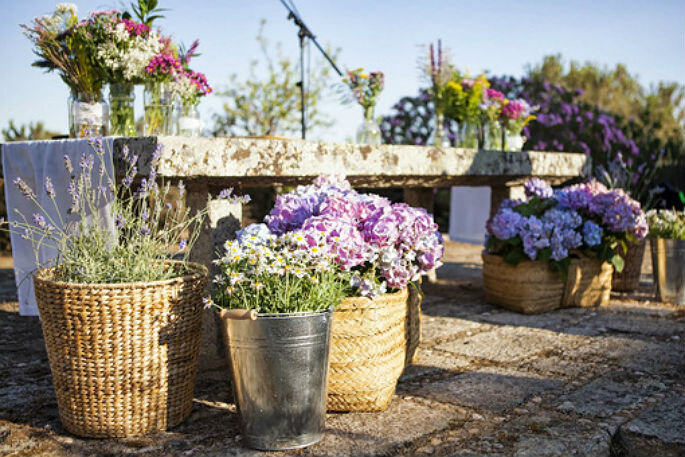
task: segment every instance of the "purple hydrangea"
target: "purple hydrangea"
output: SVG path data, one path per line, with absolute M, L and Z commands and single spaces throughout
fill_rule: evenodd
M 487 229 L 489 233 L 501 240 L 507 240 L 515 237 L 518 233 L 518 228 L 521 223 L 523 218 L 521 215 L 510 208 L 505 207 L 500 209 L 488 223 Z
M 551 198 L 554 193 L 552 187 L 545 181 L 539 178 L 531 178 L 524 186 L 526 196 L 530 197 L 547 198 Z
M 517 226 L 517 232 L 523 243 L 523 247 L 524 253 L 532 260 L 536 260 L 539 250 L 550 246 L 550 242 L 549 238 L 548 229 L 541 219 L 534 216 L 522 217 Z

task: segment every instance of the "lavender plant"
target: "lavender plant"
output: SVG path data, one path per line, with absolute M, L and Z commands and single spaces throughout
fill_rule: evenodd
M 139 157 L 124 146 L 122 153 L 127 165 L 125 175 L 118 187 L 108 171 L 111 167 L 111 154 L 107 154 L 102 137 L 88 139 L 93 152 L 82 155 L 78 165 L 74 167 L 68 155 L 64 156 L 64 166 L 71 178 L 66 189 L 56 189 L 51 178 L 46 176 L 42 191 L 49 197 L 50 208 L 43 207 L 37 197 L 38 190 L 31 189 L 20 177 L 13 181 L 27 199 L 34 203 L 36 211 L 28 217 L 15 209 L 20 220 L 4 226 L 30 241 L 34 249 L 36 264 L 42 267 L 57 266 L 56 279 L 74 283 L 113 283 L 169 279 L 183 273 L 164 260 L 175 254 L 184 262 L 188 260 L 189 252 L 198 236 L 206 211 L 199 211 L 194 214 L 182 202 L 185 190 L 182 182 L 178 185 L 180 199 L 174 203 L 169 202 L 170 184 L 158 184 L 157 169 L 161 153 L 161 145 L 155 149 L 147 176 L 139 176 L 137 165 Z M 38 252 L 42 248 L 54 250 L 57 256 L 47 264 L 40 264 Z M 57 192 L 67 192 L 71 198 L 70 208 L 59 208 L 56 197 Z M 234 197 L 228 189 L 221 196 L 240 203 L 250 197 Z M 112 212 L 113 227 L 99 213 L 104 208 Z M 134 182 L 139 182 L 138 188 L 133 187 Z

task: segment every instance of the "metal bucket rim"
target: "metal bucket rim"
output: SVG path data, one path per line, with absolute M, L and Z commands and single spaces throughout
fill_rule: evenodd
M 315 311 L 309 311 L 286 313 L 258 313 L 257 318 L 261 320 L 264 319 L 274 319 L 297 318 L 301 318 L 310 317 L 333 312 L 336 307 L 332 306 L 326 309 Z

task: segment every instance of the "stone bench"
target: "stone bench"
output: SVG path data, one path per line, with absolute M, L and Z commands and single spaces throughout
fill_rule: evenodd
M 114 141 L 114 159 L 120 159 L 121 147 L 126 144 L 130 151 L 139 155 L 139 170 L 146 175 L 153 151 L 157 145 L 163 146 L 157 175 L 172 182 L 184 180 L 188 193 L 186 201 L 191 210 L 209 207 L 208 219 L 191 255 L 192 260 L 209 265 L 225 240 L 232 237 L 240 225 L 242 207 L 215 198 L 226 186 L 233 188 L 307 184 L 320 174 L 343 174 L 357 188 L 403 187 L 405 201 L 411 205 L 424 207 L 433 212 L 433 187 L 450 186 L 491 186 L 491 208 L 496 208 L 503 199 L 522 195 L 522 182 L 533 176 L 542 178 L 553 184 L 575 177 L 586 175 L 590 168 L 589 161 L 584 154 L 528 151 L 522 152 L 480 151 L 471 149 L 443 148 L 402 145 L 388 145 L 376 146 L 315 142 L 293 139 L 263 138 L 193 138 L 165 137 L 121 138 Z M 224 361 L 218 344 L 217 326 L 210 313 L 206 314 L 201 369 L 217 367 Z

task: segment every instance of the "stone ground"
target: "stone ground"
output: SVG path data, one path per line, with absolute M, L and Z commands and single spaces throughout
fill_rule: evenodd
M 423 307 L 423 339 L 418 362 L 403 374 L 389 410 L 371 414 L 329 414 L 324 441 L 301 451 L 268 454 L 242 449 L 237 417 L 225 371 L 199 376 L 194 409 L 188 421 L 173 430 L 149 437 L 120 440 L 86 440 L 67 434 L 60 424 L 38 318 L 18 317 L 11 269 L 0 270 L 0 343 L 0 455 L 25 456 L 256 456 L 260 455 L 335 456 L 529 456 L 641 456 L 660 457 L 685 456 L 685 308 L 655 302 L 649 266 L 646 261 L 641 286 L 635 294 L 613 294 L 610 306 L 592 309 L 567 309 L 536 316 L 520 315 L 484 304 L 479 247 L 449 242 L 446 266 L 440 270 L 438 283 L 428 288 Z

